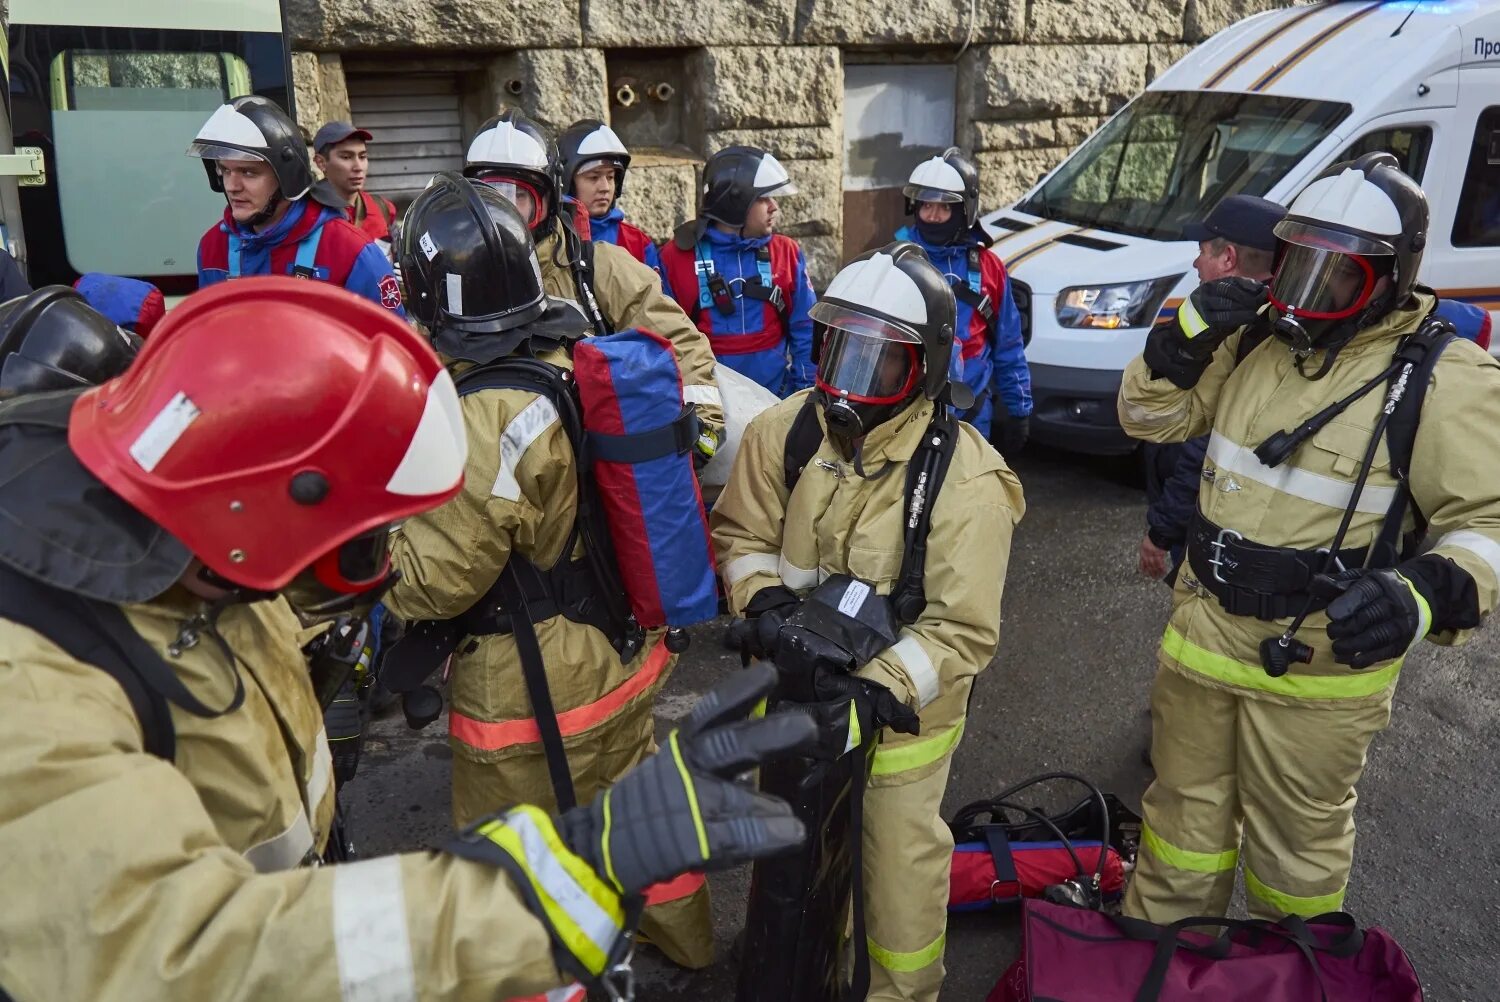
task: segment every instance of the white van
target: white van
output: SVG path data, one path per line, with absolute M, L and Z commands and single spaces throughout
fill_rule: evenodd
M 1115 402 L 1123 367 L 1141 351 L 1150 325 L 1169 318 L 1198 281 L 1192 267 L 1198 245 L 1181 240 L 1184 226 L 1205 217 L 1221 198 L 1238 193 L 1264 196 L 1285 204 L 1324 167 L 1372 150 L 1390 150 L 1427 192 L 1433 216 L 1420 280 L 1445 296 L 1500 313 L 1500 0 L 1423 2 L 1331 1 L 1264 13 L 1241 21 L 1205 42 L 1153 82 L 1012 207 L 990 214 L 983 221 L 1009 271 L 1026 332 L 1034 398 L 1032 439 L 1059 448 L 1101 454 L 1129 452 L 1135 445 L 1117 426 Z

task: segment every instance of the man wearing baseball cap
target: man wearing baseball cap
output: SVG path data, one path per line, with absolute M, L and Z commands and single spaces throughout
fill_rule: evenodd
M 324 124 L 316 133 L 313 143 L 315 164 L 328 183 L 348 207 L 349 220 L 374 240 L 389 257 L 392 243 L 392 229 L 397 217 L 397 210 L 392 201 L 364 190 L 368 168 L 368 144 L 373 134 L 346 121 L 334 121 Z
M 1138 566 L 1141 573 L 1172 585 L 1183 556 L 1188 526 L 1197 503 L 1199 481 L 1207 445 L 1207 435 L 1181 443 L 1145 445 L 1145 457 L 1148 503 L 1148 530 L 1140 545 Z M 1199 253 L 1193 264 L 1201 282 L 1239 276 L 1268 281 L 1274 264 L 1277 239 L 1272 230 L 1288 211 L 1280 204 L 1256 196 L 1234 195 L 1222 200 L 1203 221 L 1185 226 L 1182 239 L 1199 241 Z

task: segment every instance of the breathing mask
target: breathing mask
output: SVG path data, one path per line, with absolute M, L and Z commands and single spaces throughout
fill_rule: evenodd
M 836 303 L 824 302 L 812 306 L 811 319 L 824 327 L 816 384 L 830 439 L 845 459 L 853 459 L 857 441 L 901 410 L 921 386 L 923 342 L 916 331 L 888 319 L 878 318 Z

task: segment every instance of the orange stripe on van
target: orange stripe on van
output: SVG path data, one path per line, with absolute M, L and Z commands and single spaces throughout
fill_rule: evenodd
M 1383 0 L 1377 0 L 1368 6 L 1326 28 L 1296 50 L 1282 62 L 1274 65 L 1268 70 L 1248 88 L 1252 92 L 1260 92 L 1293 68 L 1327 42 L 1346 29 L 1383 6 Z
M 1318 4 L 1287 20 L 1232 58 L 1202 84 L 1201 89 L 1210 89 L 1214 88 L 1249 59 L 1304 20 L 1323 9 L 1324 5 Z
M 638 671 L 622 684 L 596 701 L 558 714 L 557 718 L 560 732 L 564 737 L 581 733 L 613 717 L 629 702 L 640 695 L 659 679 L 671 656 L 662 638 L 651 651 Z M 450 709 L 450 734 L 463 743 L 480 750 L 493 751 L 521 744 L 539 744 L 542 738 L 534 717 L 496 722 L 476 720 Z

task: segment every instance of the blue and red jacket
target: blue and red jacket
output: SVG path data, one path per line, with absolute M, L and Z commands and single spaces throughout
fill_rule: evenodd
M 308 197 L 295 201 L 283 218 L 267 230 L 257 233 L 235 223 L 227 208 L 223 220 L 205 232 L 197 250 L 200 289 L 239 276 L 276 274 L 311 278 L 337 284 L 405 317 L 399 286 L 388 259 L 370 237 L 349 222 L 343 210 L 324 206 Z
M 666 277 L 662 267 L 660 252 L 651 237 L 638 227 L 624 220 L 624 211 L 615 204 L 603 217 L 590 217 L 589 224 L 592 239 L 614 244 L 626 250 L 636 259 L 651 268 L 663 277 L 663 285 L 666 289 Z
M 964 418 L 989 438 L 995 397 L 1002 402 L 1008 415 L 1026 417 L 1032 412 L 1031 382 L 1025 354 L 1020 315 L 1012 297 L 1007 271 L 997 255 L 986 252 L 978 236 L 968 232 L 956 243 L 938 246 L 924 241 L 912 225 L 898 230 L 894 239 L 916 242 L 925 251 L 933 264 L 943 271 L 950 284 L 976 290 L 979 297 L 987 297 L 994 318 L 992 324 L 961 295 L 956 295 L 958 344 L 962 380 L 973 391 L 977 404 Z
M 661 256 L 668 292 L 707 336 L 717 360 L 782 397 L 813 384 L 816 369 L 811 359 L 812 327 L 809 311 L 815 300 L 800 247 L 792 238 L 777 234 L 751 239 L 709 228 L 695 247 L 685 250 L 673 240 L 662 247 Z M 730 308 L 727 313 L 718 308 L 720 300 Z M 756 297 L 774 294 L 775 301 Z

